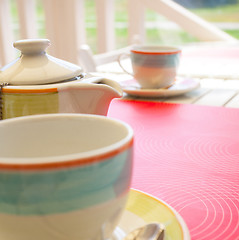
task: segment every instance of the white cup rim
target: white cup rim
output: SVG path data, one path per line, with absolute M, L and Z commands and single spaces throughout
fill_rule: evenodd
M 181 53 L 182 50 L 178 47 L 171 46 L 157 45 L 135 45 L 130 49 L 131 53 L 146 54 L 154 54 L 159 55 L 170 54 L 174 54 Z
M 60 167 L 80 165 L 91 164 L 95 162 L 104 161 L 107 156 L 115 155 L 124 150 L 132 146 L 133 140 L 133 131 L 131 127 L 126 123 L 120 120 L 104 116 L 98 115 L 87 114 L 61 113 L 55 114 L 47 114 L 26 116 L 14 118 L 3 120 L 0 123 L 0 128 L 16 123 L 20 124 L 22 122 L 32 121 L 53 120 L 70 117 L 71 118 L 81 118 L 100 119 L 104 119 L 107 121 L 122 125 L 127 129 L 127 133 L 125 137 L 118 141 L 107 146 L 84 152 L 63 155 L 61 156 L 32 157 L 29 158 L 28 161 L 24 160 L 25 158 L 0 157 L 0 169 L 19 169 L 19 168 L 27 170 L 40 169 L 52 169 Z

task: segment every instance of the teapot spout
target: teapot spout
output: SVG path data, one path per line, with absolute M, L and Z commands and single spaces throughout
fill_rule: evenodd
M 111 97 L 113 98 L 117 98 L 118 96 L 118 98 L 123 96 L 123 91 L 121 85 L 117 82 L 113 80 L 105 78 L 99 77 L 91 77 L 87 78 L 81 81 L 85 83 L 102 84 L 111 88 L 113 90 L 112 94 L 115 95 Z
M 123 91 L 119 83 L 115 82 L 114 80 L 106 79 L 98 77 L 92 77 L 79 81 L 75 81 L 62 84 L 59 84 L 58 90 L 59 96 L 59 112 L 64 113 L 81 113 L 88 114 L 107 115 L 108 110 L 110 103 L 113 98 L 117 98 L 122 97 Z

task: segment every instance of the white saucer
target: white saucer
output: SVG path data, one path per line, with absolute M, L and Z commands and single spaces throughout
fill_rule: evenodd
M 177 77 L 174 84 L 170 87 L 167 89 L 142 89 L 135 79 L 130 80 L 122 82 L 122 85 L 123 91 L 130 95 L 134 96 L 145 97 L 169 97 L 181 95 L 196 89 L 200 86 L 200 84 L 199 80 L 191 78 L 183 77 Z
M 112 240 L 119 240 L 124 238 L 131 231 L 148 223 L 157 222 L 165 226 L 165 239 L 176 240 L 191 240 L 190 236 L 189 231 L 184 221 L 180 215 L 170 206 L 166 203 L 154 197 L 143 192 L 137 190 L 131 189 L 130 194 L 127 205 L 120 222 L 114 233 L 114 236 Z

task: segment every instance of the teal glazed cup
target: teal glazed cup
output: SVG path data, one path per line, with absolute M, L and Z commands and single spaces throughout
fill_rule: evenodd
M 38 115 L 15 118 L 1 121 L 0 128 L 0 239 L 9 240 L 90 240 L 103 240 L 111 238 L 124 210 L 130 187 L 132 166 L 133 130 L 126 123 L 103 116 L 78 114 L 51 114 L 49 115 Z
M 180 63 L 181 49 L 176 47 L 166 46 L 154 46 L 140 45 L 136 45 L 131 48 L 130 52 L 130 56 L 133 72 L 131 73 L 127 72 L 124 67 L 121 63 L 119 58 L 119 63 L 122 69 L 133 76 L 138 82 L 142 88 L 152 89 L 163 88 L 167 88 L 171 86 L 174 82 L 176 77 L 178 68 Z

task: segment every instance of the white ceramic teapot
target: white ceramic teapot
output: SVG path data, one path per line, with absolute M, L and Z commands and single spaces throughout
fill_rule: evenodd
M 27 39 L 15 42 L 13 46 L 22 52 L 21 56 L 11 63 L 1 69 L 0 78 L 0 119 L 4 119 L 27 115 L 51 113 L 82 113 L 106 115 L 111 99 L 122 96 L 122 90 L 119 84 L 115 81 L 98 77 L 93 77 L 87 74 L 83 73 L 81 67 L 63 60 L 50 56 L 45 51 L 51 42 L 47 39 Z

